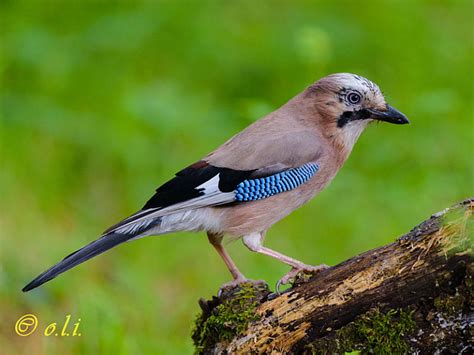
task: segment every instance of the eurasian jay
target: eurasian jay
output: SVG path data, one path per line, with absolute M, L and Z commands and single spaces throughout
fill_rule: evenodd
M 405 115 L 388 105 L 377 85 L 363 77 L 347 73 L 339 73 L 322 78 L 278 109 L 252 124 L 202 159 L 177 173 L 175 177 L 159 187 L 141 210 L 106 230 L 101 237 L 68 256 L 44 272 L 24 287 L 25 292 L 35 288 L 77 265 L 122 243 L 146 236 L 182 231 L 206 231 L 210 242 L 222 258 L 234 280 L 228 284 L 237 284 L 248 280 L 238 269 L 224 248 L 222 242 L 225 235 L 232 240 L 242 238 L 244 244 L 252 251 L 273 257 L 290 266 L 291 270 L 280 279 L 279 284 L 287 283 L 303 270 L 312 272 L 324 269 L 325 265 L 311 266 L 263 246 L 265 232 L 274 224 L 307 202 L 329 184 L 348 157 L 357 139 L 370 122 L 383 121 L 396 124 L 405 124 L 409 122 Z

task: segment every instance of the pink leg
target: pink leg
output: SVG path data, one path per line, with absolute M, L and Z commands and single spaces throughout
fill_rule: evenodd
M 234 280 L 230 282 L 223 285 L 222 287 L 236 285 L 240 283 L 247 282 L 249 281 L 239 270 L 231 258 L 222 245 L 222 235 L 217 235 L 208 233 L 208 238 L 210 242 L 214 247 L 223 260 L 231 274 Z
M 280 285 L 288 283 L 292 279 L 296 277 L 298 273 L 306 271 L 312 273 L 314 273 L 328 268 L 328 266 L 324 264 L 315 266 L 305 264 L 297 260 L 285 255 L 263 246 L 263 233 L 254 233 L 243 237 L 243 243 L 252 251 L 260 253 L 274 258 L 286 264 L 290 265 L 293 268 L 279 280 L 277 284 L 277 292 Z

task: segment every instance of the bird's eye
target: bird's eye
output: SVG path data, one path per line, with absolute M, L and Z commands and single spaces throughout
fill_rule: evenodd
M 360 103 L 361 99 L 361 95 L 360 94 L 355 92 L 352 92 L 347 95 L 347 101 L 351 104 L 356 104 Z

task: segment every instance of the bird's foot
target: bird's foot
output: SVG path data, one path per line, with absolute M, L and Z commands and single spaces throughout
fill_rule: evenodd
M 263 280 L 254 280 L 248 279 L 244 277 L 240 277 L 228 282 L 223 284 L 220 288 L 217 295 L 220 299 L 223 296 L 235 293 L 238 289 L 240 289 L 243 284 L 250 284 L 255 287 L 264 286 L 268 288 L 268 287 L 267 283 Z
M 281 285 L 287 284 L 292 281 L 294 282 L 300 274 L 308 274 L 313 275 L 318 273 L 330 267 L 325 264 L 315 266 L 303 264 L 295 266 L 277 282 L 276 287 L 276 293 L 280 295 L 280 289 Z

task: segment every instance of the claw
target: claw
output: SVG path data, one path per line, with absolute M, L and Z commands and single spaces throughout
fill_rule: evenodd
M 223 284 L 219 289 L 217 295 L 219 298 L 222 296 L 223 291 L 232 289 L 236 287 L 240 284 L 251 281 L 249 279 L 241 278 L 228 282 Z
M 279 296 L 281 295 L 280 288 L 280 287 L 282 283 L 280 278 L 276 284 L 275 290 L 277 295 Z
M 296 267 L 292 267 L 292 269 L 279 280 L 276 285 L 276 292 L 279 296 L 280 294 L 280 286 L 288 283 L 292 280 L 294 281 L 297 276 L 301 273 L 305 273 L 314 274 L 326 269 L 330 266 L 323 264 L 315 266 L 314 266 L 303 264 L 300 266 Z

